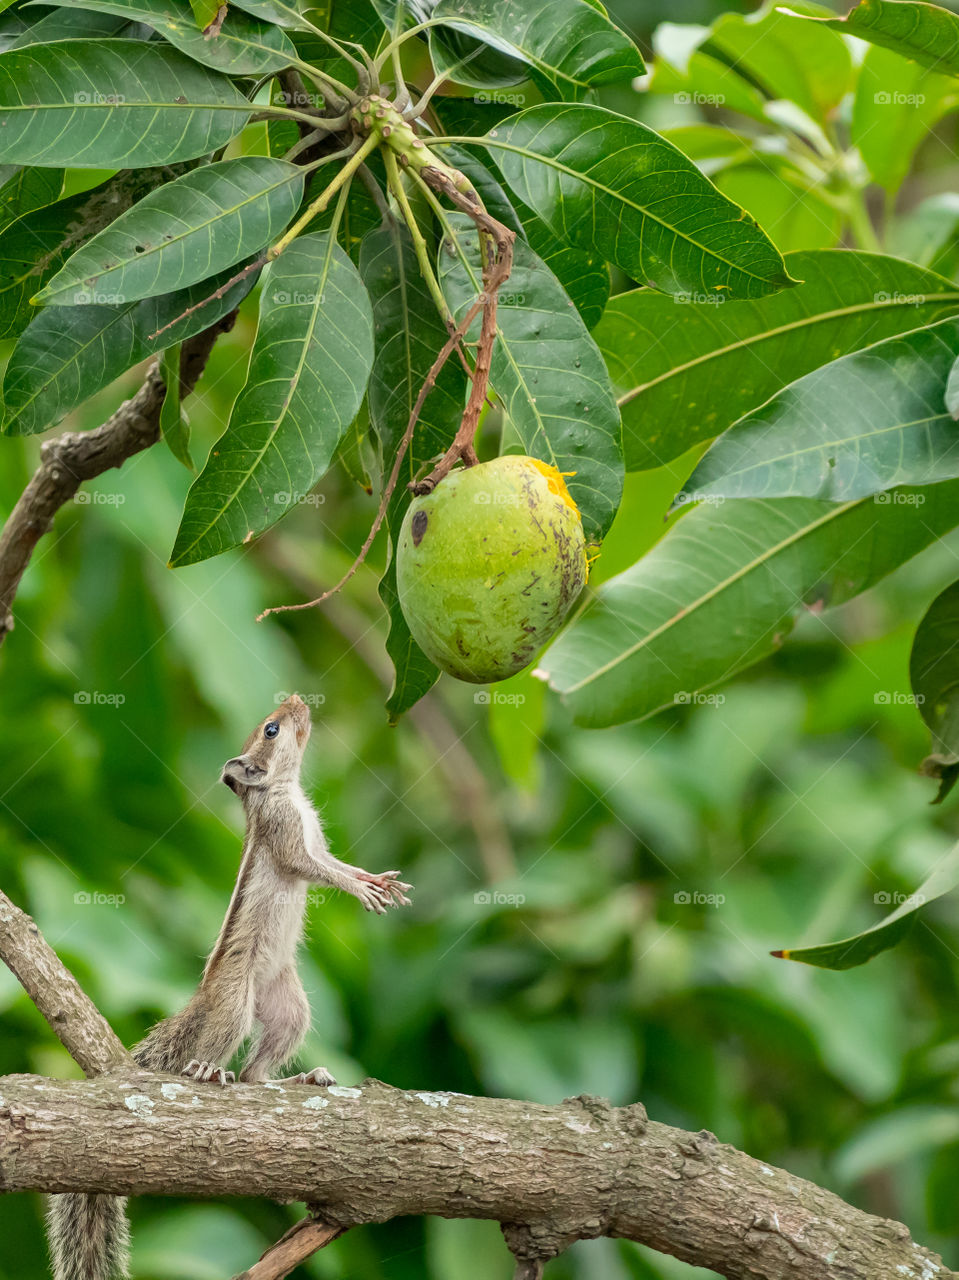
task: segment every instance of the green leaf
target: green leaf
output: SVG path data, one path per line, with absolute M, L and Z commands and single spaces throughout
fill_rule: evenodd
M 170 563 L 174 567 L 194 563 L 244 543 L 276 522 L 298 499 L 308 493 L 326 471 L 339 442 L 362 403 L 372 362 L 373 341 L 370 302 L 356 269 L 326 232 L 297 238 L 272 265 L 261 294 L 259 325 L 245 385 L 238 397 L 227 430 L 214 445 L 204 469 L 190 489 Z
M 118 304 L 179 289 L 217 273 L 263 248 L 282 232 L 303 200 L 303 169 L 285 161 L 262 156 L 248 156 L 203 166 L 155 189 L 79 249 L 32 301 L 68 305 L 98 303 Z
M 821 18 L 816 20 L 819 24 L 870 42 L 936 71 L 959 76 L 959 17 L 945 8 L 916 0 L 863 0 L 843 18 Z
M 910 681 L 916 705 L 932 737 L 932 755 L 924 762 L 923 771 L 928 776 L 939 777 L 943 784 L 936 802 L 945 798 L 959 774 L 959 676 L 959 582 L 954 582 L 936 597 L 917 628 L 910 655 Z
M 23 215 L 8 225 L 0 234 L 0 339 L 13 337 L 21 332 L 35 313 L 29 302 L 31 296 L 56 270 L 80 235 L 83 220 L 82 215 L 88 204 L 88 195 L 84 192 Z
M 409 232 L 393 225 L 368 232 L 361 245 L 360 272 L 372 300 L 376 353 L 368 394 L 371 422 L 381 444 L 384 480 L 391 474 L 397 448 L 427 374 L 448 336 L 418 269 Z M 459 424 L 465 401 L 466 376 L 455 357 L 446 363 L 423 406 L 411 446 L 404 461 L 388 513 L 388 526 L 393 547 L 410 498 L 407 486 L 430 460 L 446 451 Z M 389 617 L 390 624 L 386 647 L 394 668 L 394 684 L 386 707 L 392 723 L 431 688 L 440 672 L 414 642 L 398 602 L 393 554 L 378 590 Z
M 959 359 L 951 367 L 948 376 L 944 400 L 945 406 L 953 420 L 959 420 Z
M 192 472 L 196 469 L 190 453 L 190 430 L 188 421 L 182 409 L 180 394 L 180 367 L 181 345 L 176 344 L 163 352 L 160 359 L 160 369 L 166 389 L 161 409 L 159 424 L 161 434 L 174 457 Z
M 758 12 L 748 14 L 724 13 L 713 25 L 703 46 L 704 51 L 735 67 L 742 76 L 759 87 L 768 99 L 786 99 L 797 104 L 813 119 L 825 121 L 852 86 L 853 68 L 850 53 L 844 41 L 824 24 L 811 22 L 801 15 L 783 11 L 775 0 L 769 0 Z M 828 9 L 807 4 L 807 13 L 828 15 Z
M 60 0 L 63 4 L 122 16 L 129 20 L 147 24 L 191 59 L 229 75 L 262 75 L 288 67 L 297 57 L 295 48 L 287 35 L 273 24 L 262 22 L 230 8 L 217 35 L 207 35 L 198 27 L 188 0 Z
M 936 73 L 880 47 L 869 48 L 860 70 L 853 105 L 851 135 L 873 179 L 891 192 L 898 188 L 909 171 L 915 151 L 943 115 L 959 106 L 959 84 L 954 78 Z
M 19 217 L 50 204 L 59 198 L 63 184 L 63 170 L 27 167 L 13 169 L 0 186 L 0 231 Z
M 492 131 L 482 142 L 493 148 L 507 183 L 567 245 L 598 251 L 635 278 L 644 279 L 665 292 L 702 292 L 709 296 L 757 298 L 796 283 L 787 274 L 780 254 L 752 218 L 722 195 L 679 150 L 646 126 L 598 107 L 547 105 L 526 110 Z
M 67 39 L 99 39 L 132 35 L 133 31 L 128 19 L 112 14 L 95 13 L 87 9 L 72 9 L 68 7 L 70 0 L 65 0 L 65 6 L 55 9 L 31 24 L 28 29 L 7 47 L 15 49 Z M 29 7 L 25 6 L 18 11 L 25 17 L 32 16 Z
M 657 545 L 632 568 L 601 586 L 588 608 L 547 651 L 539 663 L 580 724 L 595 728 L 645 717 L 714 686 L 779 648 L 801 610 L 837 605 L 860 593 L 959 523 L 959 482 L 952 481 L 919 490 L 899 490 L 900 500 L 886 506 L 867 498 L 839 505 L 806 499 L 754 500 L 696 507 L 683 516 Z
M 547 82 L 561 97 L 576 98 L 592 87 L 644 74 L 643 60 L 629 36 L 611 23 L 604 12 L 581 0 L 528 0 L 522 5 L 503 4 L 502 0 L 440 0 L 430 15 L 435 19 L 443 19 L 450 29 L 514 59 Z M 430 41 L 437 73 L 445 71 L 456 82 L 480 88 L 493 87 L 504 82 L 495 76 L 491 83 L 466 42 L 434 38 Z
M 835 247 L 840 242 L 843 220 L 841 212 L 821 196 L 805 177 L 785 165 L 774 167 L 763 157 L 754 165 L 743 164 L 725 168 L 714 177 L 717 188 L 730 199 L 743 206 L 764 228 L 782 253 Z
M 935 274 L 894 258 L 852 251 L 823 250 L 787 256 L 788 271 L 805 281 L 796 288 L 758 301 L 709 305 L 683 305 L 643 288 L 612 298 L 594 334 L 606 359 L 623 413 L 625 457 L 629 470 L 648 470 L 674 459 L 695 444 L 712 438 L 792 381 L 831 360 L 889 336 L 933 322 L 959 310 L 959 288 Z
M 492 353 L 491 382 L 528 454 L 546 461 L 568 476 L 569 491 L 580 509 L 588 542 L 599 542 L 606 533 L 619 505 L 623 479 L 620 422 L 603 359 L 582 320 L 551 271 L 523 241 L 516 240 L 512 273 L 499 295 L 497 340 Z M 441 284 L 456 318 L 461 318 L 475 301 L 482 287 L 477 236 L 465 214 L 452 217 L 467 264 L 443 250 L 440 255 Z M 481 323 L 478 316 L 471 331 L 475 340 Z
M 924 485 L 959 476 L 959 429 L 943 405 L 943 387 L 959 353 L 959 317 L 879 342 L 822 366 L 792 383 L 759 409 L 738 421 L 712 445 L 687 481 L 677 501 L 757 497 L 812 497 L 838 502 L 881 493 L 877 501 L 894 500 L 880 491 L 904 484 Z
M 220 6 L 219 0 L 190 0 L 190 7 L 197 27 L 201 32 L 214 22 L 218 14 Z
M 129 368 L 206 328 L 237 307 L 257 279 L 254 272 L 227 288 L 232 271 L 179 292 L 118 307 L 96 305 L 69 308 L 51 307 L 40 311 L 23 332 L 6 366 L 3 388 L 5 434 L 24 435 L 44 431 Z M 221 290 L 207 305 L 189 310 Z
M 940 862 L 915 893 L 904 898 L 897 907 L 880 922 L 859 934 L 831 943 L 797 949 L 791 949 L 771 952 L 774 956 L 833 970 L 845 970 L 865 963 L 876 955 L 896 945 L 912 926 L 917 911 L 927 904 L 949 892 L 959 883 L 959 845 L 956 845 Z M 876 902 L 889 902 L 892 896 L 888 893 L 876 894 Z
M 0 162 L 81 168 L 149 167 L 197 157 L 222 147 L 241 131 L 254 109 L 229 79 L 200 66 L 164 44 L 128 40 L 66 41 L 0 54 Z

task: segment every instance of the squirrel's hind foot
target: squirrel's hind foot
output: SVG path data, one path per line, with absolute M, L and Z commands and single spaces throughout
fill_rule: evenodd
M 198 1082 L 214 1082 L 222 1086 L 236 1081 L 234 1072 L 225 1070 L 217 1064 L 193 1059 L 180 1074 L 191 1078 Z
M 306 1084 L 321 1087 L 328 1087 L 336 1084 L 335 1077 L 324 1067 L 317 1067 L 308 1072 L 301 1072 L 293 1076 L 281 1079 L 276 1083 L 287 1084 Z

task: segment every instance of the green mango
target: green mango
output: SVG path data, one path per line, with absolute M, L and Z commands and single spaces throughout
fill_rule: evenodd
M 440 669 L 464 681 L 483 683 L 506 679 L 524 668 L 560 628 L 586 582 L 588 569 L 581 515 L 557 469 L 527 456 L 503 456 L 489 462 L 453 470 L 431 494 L 414 498 L 403 521 L 396 551 L 397 588 L 402 611 L 416 643 Z

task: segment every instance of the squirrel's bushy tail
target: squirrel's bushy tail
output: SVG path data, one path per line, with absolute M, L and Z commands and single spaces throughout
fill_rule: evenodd
M 49 1197 L 47 1215 L 48 1234 L 54 1280 L 124 1280 L 128 1277 L 129 1229 L 125 1211 L 125 1199 L 103 1194 L 60 1194 Z

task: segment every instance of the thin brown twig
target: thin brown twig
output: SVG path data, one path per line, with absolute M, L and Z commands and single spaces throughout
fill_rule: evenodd
M 398 447 L 391 474 L 384 490 L 376 516 L 360 551 L 352 564 L 336 585 L 311 601 L 268 608 L 256 617 L 257 623 L 273 613 L 301 610 L 318 606 L 340 591 L 355 574 L 363 563 L 377 535 L 385 517 L 398 480 L 401 467 L 412 438 L 423 405 L 453 350 L 458 346 L 473 320 L 485 304 L 481 298 L 473 306 L 444 345 L 429 371 L 412 410 L 406 429 Z
M 299 1220 L 271 1246 L 252 1267 L 235 1277 L 234 1280 L 282 1280 L 302 1262 L 343 1234 L 343 1228 L 332 1226 L 311 1217 Z
M 483 255 L 483 291 L 450 335 L 433 364 L 422 386 L 399 446 L 391 473 L 371 528 L 354 562 L 338 582 L 314 600 L 269 608 L 256 616 L 258 622 L 274 613 L 301 610 L 318 606 L 340 591 L 352 578 L 364 562 L 384 520 L 424 402 L 446 362 L 455 348 L 467 367 L 461 344 L 476 316 L 482 313 L 481 332 L 477 346 L 470 393 L 460 426 L 449 449 L 427 478 L 409 483 L 410 490 L 417 495 L 430 493 L 459 460 L 469 466 L 478 463 L 474 442 L 481 411 L 486 402 L 493 345 L 495 341 L 498 290 L 510 276 L 515 233 L 487 213 L 482 207 L 475 192 L 463 193 L 443 171 L 428 165 L 422 172 L 423 179 L 473 219 L 479 233 Z

